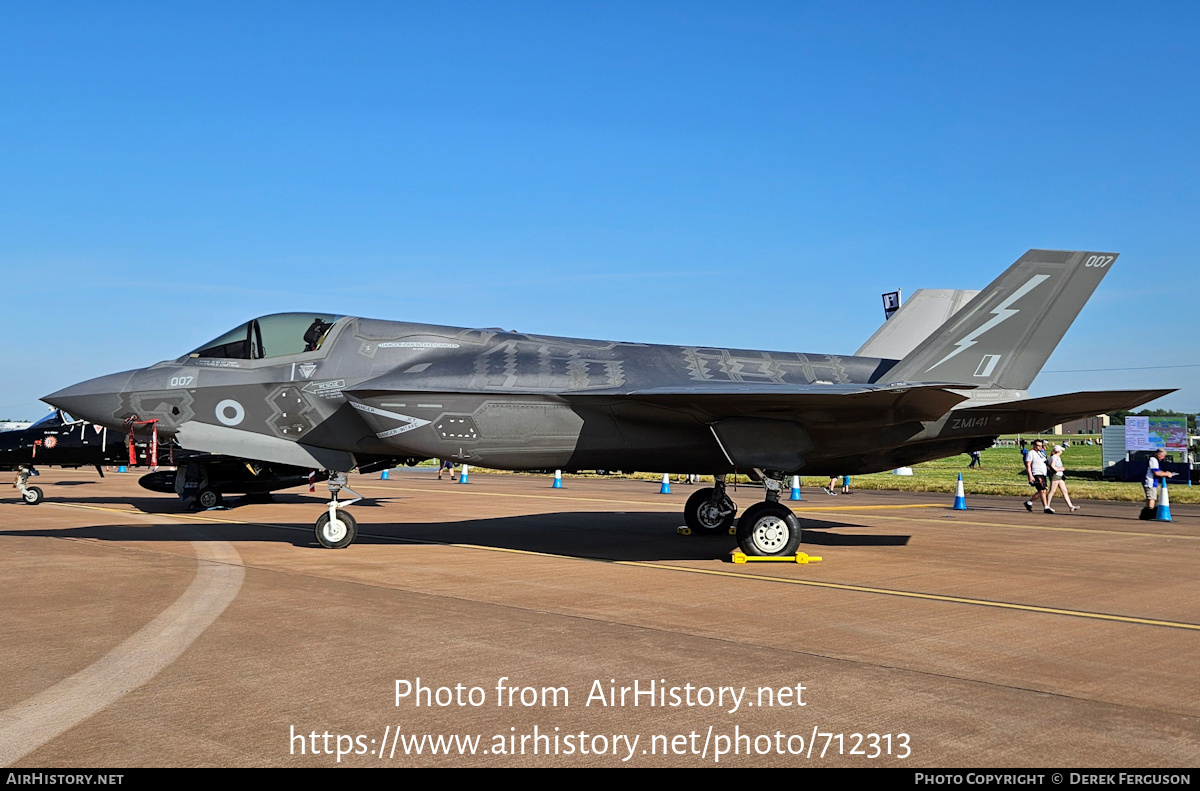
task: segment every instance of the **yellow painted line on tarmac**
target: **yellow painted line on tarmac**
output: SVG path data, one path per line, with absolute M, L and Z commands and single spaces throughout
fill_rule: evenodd
M 1008 528 L 1089 534 L 1119 535 L 1137 537 L 1176 538 L 1191 540 L 1200 540 L 1200 535 L 1182 535 L 1135 531 L 1108 530 L 1099 528 L 1076 528 L 1004 523 L 989 523 L 964 520 L 955 517 L 953 524 L 998 528 Z M 679 507 L 679 501 L 634 501 L 603 498 L 587 498 L 564 495 L 544 495 L 474 491 L 459 492 L 455 489 L 455 493 L 480 496 L 520 498 L 652 506 L 661 507 Z M 950 506 L 939 503 L 910 504 L 835 506 L 788 506 L 792 511 L 805 513 L 921 509 L 932 508 L 950 510 Z M 435 490 L 398 487 L 385 487 L 364 485 L 357 488 L 420 493 L 427 493 Z M 939 524 L 944 524 L 941 519 L 879 516 L 883 519 L 901 519 Z M 788 501 L 780 500 L 785 506 Z
M 174 525 L 173 529 L 192 544 L 196 558 L 196 574 L 188 588 L 171 604 L 146 625 L 85 668 L 0 713 L 0 766 L 8 766 L 147 683 L 181 656 L 236 598 L 245 578 L 242 558 L 229 542 L 209 540 L 209 536 L 194 526 Z M 135 514 L 131 510 L 57 503 L 53 505 Z
M 837 590 L 970 605 L 1118 622 L 1193 630 L 1200 631 L 1200 624 L 1140 618 L 1102 613 L 1036 606 L 1006 602 L 853 585 L 706 569 L 633 561 L 612 561 L 617 564 L 709 575 L 732 577 Z
M 929 518 L 876 515 L 875 519 L 921 522 L 942 526 L 964 526 L 1072 533 L 1094 535 L 1109 535 L 1142 538 L 1161 538 L 1187 540 L 1200 540 L 1200 535 L 1196 535 L 1116 530 L 1100 528 L 1078 528 L 996 522 L 980 522 L 955 518 L 953 522 Z M 913 504 L 905 505 L 792 508 L 792 510 L 810 512 L 879 509 L 928 508 L 949 508 L 939 504 Z M 296 530 L 307 530 L 307 528 L 290 528 L 269 523 L 249 522 L 201 514 L 159 514 L 166 517 L 251 525 Z M 626 501 L 595 498 L 563 498 L 552 496 L 478 492 L 470 492 L 481 496 L 528 497 L 543 499 L 572 499 L 590 502 L 660 505 L 660 503 L 644 503 L 640 501 Z M 123 513 L 134 513 L 156 516 L 135 510 L 68 503 L 45 503 L 57 506 Z M 403 491 L 425 492 L 429 490 L 399 489 Z M 361 488 L 391 489 L 387 487 L 360 487 Z M 378 538 L 390 538 L 385 536 L 374 536 Z
M 679 501 L 638 501 L 620 500 L 608 498 L 596 498 L 574 497 L 567 495 L 544 495 L 492 492 L 473 490 L 463 490 L 455 488 L 454 494 L 491 497 L 556 500 L 561 501 L 594 502 L 679 507 Z M 361 485 L 357 489 L 370 489 L 397 492 L 405 492 L 428 493 L 435 490 L 398 487 L 389 487 Z
M 306 528 L 292 527 L 278 524 L 231 519 L 208 515 L 209 511 L 193 514 L 171 513 L 154 513 L 139 511 L 135 509 L 120 508 L 57 502 L 44 504 L 60 507 L 110 512 L 122 514 L 138 515 L 145 517 L 159 517 L 249 526 L 259 526 L 278 529 L 312 532 L 314 528 Z
M 931 508 L 939 508 L 946 509 L 950 507 L 943 504 L 895 504 L 893 505 L 872 505 L 850 506 L 839 506 L 825 507 L 819 506 L 803 507 L 787 506 L 792 510 L 797 512 L 822 511 L 852 511 L 875 510 L 898 509 Z
M 575 497 L 567 495 L 544 495 L 477 491 L 460 491 L 456 489 L 453 493 L 481 496 L 587 502 L 614 503 L 657 506 L 662 507 L 679 507 L 679 501 L 635 501 L 604 498 L 595 498 Z M 886 509 L 933 508 L 949 508 L 943 504 L 905 504 L 897 505 L 832 506 L 828 507 L 817 506 L 805 507 L 787 506 L 794 511 L 834 511 Z M 429 493 L 432 489 L 417 489 L 413 488 L 360 485 L 358 489 L 371 489 L 385 491 L 397 491 L 423 493 Z M 787 504 L 781 500 L 781 504 Z
M 1083 528 L 1061 527 L 1048 525 L 1018 524 L 1002 522 L 980 522 L 960 519 L 956 516 L 952 522 L 940 518 L 900 517 L 881 515 L 875 518 L 886 520 L 902 520 L 912 522 L 922 522 L 951 527 L 957 525 L 993 528 L 1009 528 L 1023 530 L 1093 534 L 1190 540 L 1200 540 L 1200 535 L 1176 534 L 1141 531 L 1116 530 L 1101 528 Z
M 1007 602 L 820 581 L 638 561 L 619 561 L 580 557 L 528 550 L 364 533 L 359 534 L 364 537 L 401 543 L 417 543 L 583 562 L 599 562 L 617 565 L 685 573 L 698 574 L 868 594 L 966 605 L 1131 624 L 1200 631 L 1200 624 L 1125 616 L 1105 613 L 1057 608 Z M 307 532 L 307 528 L 302 528 L 197 515 L 161 514 L 168 517 L 194 519 Z M 57 503 L 58 506 L 125 513 L 129 510 L 75 504 Z

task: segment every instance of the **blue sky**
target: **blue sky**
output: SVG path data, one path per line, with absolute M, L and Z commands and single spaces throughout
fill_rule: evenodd
M 879 293 L 899 287 L 981 288 L 1030 247 L 1105 250 L 1123 254 L 1034 384 L 1034 394 L 1126 387 L 1181 387 L 1155 406 L 1200 412 L 1200 353 L 1195 349 L 1200 221 L 1200 4 L 667 2 L 289 3 L 6 3 L 0 6 L 0 255 L 12 332 L 0 365 L 0 418 L 39 416 L 38 397 L 81 379 L 173 358 L 257 314 L 301 310 L 637 341 L 852 353 L 882 320 Z M 1060 374 L 1058 370 L 1189 366 Z

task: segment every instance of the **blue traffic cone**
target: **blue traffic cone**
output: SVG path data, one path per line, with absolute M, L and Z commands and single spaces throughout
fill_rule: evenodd
M 118 468 L 117 472 L 120 473 L 126 473 L 128 468 L 124 465 L 119 465 Z
M 389 469 L 384 469 L 381 473 L 380 480 L 389 480 Z
M 1159 497 L 1154 521 L 1163 521 L 1168 522 L 1172 521 L 1170 513 L 1168 491 L 1165 477 L 1160 479 L 1161 492 Z
M 660 490 L 660 494 L 670 494 L 669 474 L 663 473 L 662 480 Z
M 959 472 L 956 488 L 956 493 L 953 506 L 953 510 L 967 510 L 966 506 L 962 474 Z
M 463 464 L 461 467 L 460 474 L 458 482 L 460 484 L 468 484 L 468 470 L 469 468 L 467 464 Z
M 790 500 L 797 501 L 801 501 L 802 499 L 800 484 L 800 479 L 798 475 L 792 476 L 792 482 Z
M 561 470 L 556 470 L 554 480 L 552 487 L 553 488 L 559 489 L 563 488 L 562 481 L 562 475 Z

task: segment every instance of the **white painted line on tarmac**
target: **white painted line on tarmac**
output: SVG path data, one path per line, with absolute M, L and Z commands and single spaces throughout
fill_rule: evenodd
M 207 540 L 201 528 L 189 525 L 173 526 L 190 541 L 196 553 L 197 572 L 193 581 L 179 598 L 148 624 L 94 663 L 70 677 L 0 713 L 0 766 L 10 765 L 149 681 L 178 658 L 217 618 L 236 597 L 244 578 L 242 561 L 236 549 L 228 542 Z

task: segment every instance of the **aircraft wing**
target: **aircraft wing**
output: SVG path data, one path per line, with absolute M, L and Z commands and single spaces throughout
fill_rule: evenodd
M 752 417 L 799 421 L 803 423 L 875 423 L 888 424 L 937 419 L 968 397 L 946 388 L 964 389 L 964 385 L 917 385 L 882 387 L 863 385 L 771 385 L 731 382 L 715 382 L 690 386 L 641 389 L 615 394 L 559 394 L 568 403 L 581 403 L 626 400 L 673 410 L 692 412 L 707 420 L 737 417 Z

